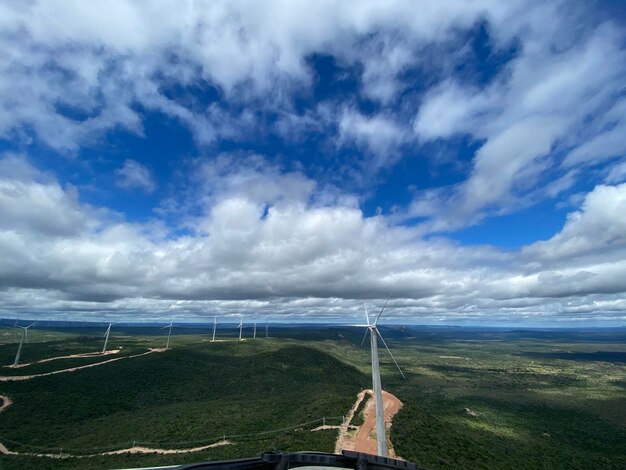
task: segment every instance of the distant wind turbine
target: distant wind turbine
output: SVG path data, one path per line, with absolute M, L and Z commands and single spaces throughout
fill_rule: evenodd
M 372 378 L 375 402 L 376 418 L 377 452 L 379 456 L 387 457 L 387 447 L 383 406 L 382 390 L 379 363 L 377 338 L 380 338 L 403 378 L 407 380 L 377 327 L 378 322 L 392 294 L 390 294 L 381 310 L 373 323 L 370 323 L 366 302 L 364 302 L 366 321 L 366 325 L 355 325 L 357 326 L 367 328 L 361 344 L 362 347 L 368 333 L 370 334 L 372 374 Z
M 265 338 L 268 338 L 268 324 L 266 324 L 265 329 Z
M 112 325 L 110 322 L 105 333 L 104 338 L 105 339 L 102 351 L 102 353 L 103 355 L 106 351 L 107 346 L 111 329 Z
M 256 339 L 256 334 L 257 330 L 256 321 L 253 322 L 254 327 L 253 334 L 253 339 Z
M 169 328 L 167 340 L 166 345 L 166 349 L 169 349 L 169 347 L 171 335 L 173 324 L 173 320 L 174 318 L 172 317 L 170 324 L 162 328 L 162 329 L 166 329 Z
M 240 322 L 238 326 L 239 326 L 239 339 L 240 341 L 244 338 L 242 338 L 243 320 L 243 317 L 244 316 L 240 315 Z
M 21 328 L 23 330 L 21 339 L 18 348 L 15 359 L 13 365 L 13 367 L 15 367 L 19 364 L 19 360 L 21 355 L 23 344 L 27 339 L 27 337 L 28 329 L 36 323 L 34 322 L 29 325 L 25 327 L 21 326 L 17 326 L 17 322 L 16 321 L 16 326 L 17 328 Z
M 214 317 L 213 327 L 213 331 L 211 343 L 215 341 L 216 331 L 217 321 L 217 317 Z

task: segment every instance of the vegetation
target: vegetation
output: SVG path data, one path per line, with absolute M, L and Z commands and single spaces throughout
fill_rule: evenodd
M 269 448 L 333 450 L 336 433 L 324 431 L 310 432 L 319 422 L 292 431 L 255 435 L 268 430 L 286 428 L 325 417 L 342 417 L 368 378 L 354 368 L 321 351 L 282 341 L 262 340 L 241 342 L 207 343 L 196 337 L 187 339 L 185 345 L 168 351 L 134 358 L 66 374 L 36 378 L 29 381 L 0 383 L 0 393 L 10 396 L 15 403 L 0 415 L 0 442 L 19 452 L 45 452 L 38 447 L 80 454 L 87 454 L 128 447 L 135 443 L 152 447 L 185 448 L 209 444 L 233 435 L 234 445 L 214 448 L 207 452 L 154 457 L 138 455 L 65 460 L 42 460 L 52 468 L 86 468 L 93 461 L 112 466 L 117 464 L 143 466 L 158 462 L 192 462 L 204 459 L 256 454 Z M 8 457 L 3 461 L 5 468 L 33 468 L 31 457 Z M 35 366 L 19 369 L 22 373 Z
M 172 337 L 173 350 L 127 359 L 71 373 L 37 378 L 22 382 L 0 382 L 0 393 L 11 397 L 15 402 L 0 415 L 0 441 L 12 450 L 35 453 L 38 446 L 81 455 L 132 445 L 133 441 L 151 447 L 184 448 L 213 443 L 228 435 L 232 444 L 200 452 L 172 455 L 119 455 L 61 459 L 21 456 L 0 456 L 0 468 L 82 469 L 161 465 L 248 456 L 270 449 L 333 451 L 336 430 L 311 431 L 319 422 L 293 428 L 295 424 L 346 414 L 359 390 L 370 387 L 369 349 L 359 347 L 361 332 L 348 329 L 271 329 L 269 339 L 209 343 L 203 331 L 180 331 Z M 392 424 L 391 439 L 398 455 L 431 468 L 626 468 L 626 366 L 622 358 L 626 351 L 624 331 L 564 332 L 441 330 L 387 328 L 382 331 L 408 378 L 404 381 L 382 349 L 381 356 L 384 388 L 398 396 L 405 403 Z M 100 331 L 40 332 L 24 347 L 24 361 L 97 350 L 102 343 Z M 138 331 L 118 330 L 111 338 L 111 348 L 123 347 L 120 357 L 146 351 L 148 347 L 162 346 L 164 336 L 155 329 Z M 114 356 L 57 360 L 16 369 L 1 367 L 1 375 L 37 373 L 100 361 Z M 13 342 L 0 343 L 0 358 L 6 365 L 14 354 L 18 336 L 13 334 Z M 364 400 L 351 424 L 360 423 Z
M 356 426 L 361 426 L 364 422 L 364 411 L 367 404 L 370 398 L 370 395 L 365 395 L 363 399 L 359 404 L 354 414 L 350 424 Z

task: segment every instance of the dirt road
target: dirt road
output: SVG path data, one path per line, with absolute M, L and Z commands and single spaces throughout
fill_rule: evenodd
M 162 348 L 151 348 L 146 352 L 138 354 L 119 357 L 95 363 L 49 372 L 37 374 L 17 376 L 0 376 L 0 382 L 20 381 L 29 380 L 34 378 L 72 372 L 92 367 L 96 367 L 105 364 L 131 358 L 138 357 L 153 353 L 162 352 L 166 350 Z
M 135 454 L 178 454 L 203 451 L 207 449 L 232 444 L 227 440 L 222 440 L 215 443 L 207 445 L 189 448 L 173 449 L 151 448 L 150 447 L 136 446 L 118 450 L 79 456 L 73 456 L 62 452 L 61 448 L 58 453 L 45 453 L 17 452 L 9 450 L 4 444 L 0 443 L 0 454 L 9 455 L 24 455 L 59 459 L 72 457 L 73 458 L 82 458 L 98 456 L 124 454 L 128 453 Z M 0 395 L 0 400 L 2 400 L 2 405 L 0 405 L 0 414 L 13 403 L 9 397 L 4 395 Z
M 7 396 L 3 395 L 0 395 L 0 399 L 2 400 L 2 404 L 0 407 L 0 413 L 2 412 L 13 403 L 11 399 Z M 0 453 L 6 454 L 9 452 L 7 448 L 1 443 L 0 444 Z
M 110 350 L 103 353 L 99 352 L 95 352 L 69 355 L 53 357 L 27 363 L 19 364 L 15 366 L 11 365 L 3 367 L 15 368 L 13 369 L 27 367 L 31 365 L 49 362 L 62 359 L 80 358 L 99 357 L 107 355 L 115 354 L 119 353 L 122 349 L 117 349 L 113 350 Z
M 1 399 L 3 403 L 2 404 L 0 407 L 0 413 L 13 403 L 11 399 L 7 396 L 3 395 L 0 395 L 0 401 Z
M 336 444 L 334 452 L 339 455 L 343 449 L 350 449 L 347 446 L 346 439 L 348 439 L 348 432 L 349 426 L 357 409 L 361 402 L 365 398 L 367 390 L 363 390 L 357 394 L 357 398 L 355 402 L 345 417 L 343 422 L 341 425 Z
M 367 393 L 369 398 L 367 404 L 364 410 L 364 423 L 359 428 L 356 434 L 349 434 L 346 426 L 345 432 L 340 432 L 336 446 L 336 452 L 344 449 L 373 454 L 377 454 L 377 440 L 375 426 L 375 404 L 371 390 L 364 390 L 362 394 Z M 386 430 L 390 428 L 392 423 L 392 419 L 397 413 L 403 405 L 399 399 L 390 393 L 383 391 L 383 404 Z M 388 439 L 388 452 L 390 457 L 395 457 L 394 449 Z M 358 408 L 359 398 L 352 409 Z

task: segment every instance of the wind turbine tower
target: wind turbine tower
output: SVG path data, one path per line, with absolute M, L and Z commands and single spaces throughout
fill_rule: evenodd
M 403 378 L 407 380 L 377 327 L 378 322 L 389 300 L 389 296 L 374 322 L 370 323 L 367 307 L 364 301 L 366 320 L 367 324 L 361 326 L 367 328 L 361 344 L 362 346 L 369 332 L 370 336 L 371 355 L 372 371 L 372 380 L 375 400 L 376 422 L 377 448 L 377 452 L 379 456 L 387 457 L 387 448 L 382 391 L 379 362 L 377 338 L 380 338 Z
M 169 349 L 170 340 L 173 324 L 173 319 L 175 318 L 172 318 L 170 323 L 169 325 L 162 328 L 163 329 L 169 328 L 166 346 L 166 349 Z
M 256 321 L 253 322 L 254 326 L 253 335 L 253 339 L 256 339 L 256 334 L 257 330 Z
M 103 355 L 106 351 L 107 346 L 111 329 L 112 325 L 110 322 L 104 336 L 105 339 L 102 351 L 102 353 Z
M 240 341 L 244 338 L 242 338 L 243 318 L 242 315 L 240 315 L 240 322 L 238 326 L 239 326 L 239 339 Z
M 268 324 L 266 324 L 265 329 L 265 337 L 267 340 L 268 336 Z
M 34 325 L 36 323 L 33 323 L 25 327 L 16 325 L 17 328 L 21 328 L 22 330 L 22 335 L 18 348 L 15 359 L 13 365 L 13 367 L 15 367 L 19 364 L 19 360 L 21 355 L 23 344 L 27 339 L 27 335 L 28 329 Z
M 213 328 L 212 338 L 211 342 L 213 342 L 215 341 L 216 331 L 217 321 L 217 317 L 214 317 Z

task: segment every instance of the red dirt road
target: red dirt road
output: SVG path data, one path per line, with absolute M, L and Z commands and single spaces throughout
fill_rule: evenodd
M 364 410 L 364 423 L 359 429 L 354 437 L 348 436 L 340 436 L 342 448 L 346 450 L 353 450 L 373 454 L 377 454 L 377 440 L 375 427 L 375 405 L 371 390 L 366 390 L 370 398 Z M 385 422 L 386 429 L 390 429 L 393 416 L 400 410 L 403 405 L 399 399 L 390 393 L 383 391 L 383 402 Z M 388 452 L 390 457 L 395 457 L 395 453 L 390 442 L 388 440 Z

